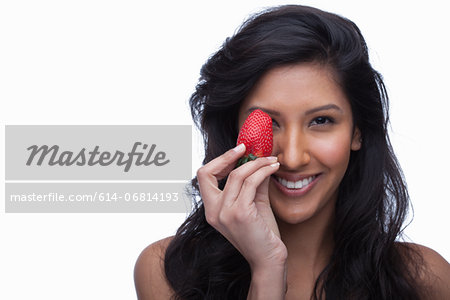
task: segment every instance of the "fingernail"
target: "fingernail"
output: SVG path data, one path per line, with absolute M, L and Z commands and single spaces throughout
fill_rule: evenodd
M 269 166 L 273 167 L 277 167 L 281 164 L 278 162 L 272 164 Z
M 277 161 L 277 157 L 275 156 L 270 156 L 266 157 L 269 161 Z
M 234 148 L 232 149 L 236 152 L 240 152 L 245 149 L 245 145 L 242 143 L 238 145 Z

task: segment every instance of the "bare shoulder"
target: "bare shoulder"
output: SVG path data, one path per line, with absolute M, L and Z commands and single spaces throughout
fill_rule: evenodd
M 164 257 L 165 251 L 170 242 L 174 238 L 172 236 L 153 243 L 146 247 L 139 256 L 136 262 L 134 270 L 134 279 L 138 300 L 159 299 L 163 299 L 165 300 L 170 298 L 172 294 L 172 290 L 166 280 L 164 273 Z
M 426 295 L 424 295 L 424 298 L 429 299 L 450 299 L 450 264 L 436 251 L 428 247 L 422 245 L 411 243 L 402 243 L 410 248 L 420 254 L 423 260 L 423 267 L 421 270 L 419 277 L 419 284 L 422 286 L 427 287 Z

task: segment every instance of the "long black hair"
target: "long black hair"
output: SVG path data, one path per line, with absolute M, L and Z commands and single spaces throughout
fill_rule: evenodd
M 359 151 L 352 152 L 348 168 L 340 186 L 335 210 L 334 249 L 330 260 L 316 282 L 313 298 L 320 299 L 326 294 L 326 299 L 418 299 L 418 286 L 414 284 L 418 269 L 410 266 L 419 265 L 419 255 L 403 243 L 396 243 L 402 232 L 409 205 L 409 198 L 405 182 L 388 137 L 388 98 L 381 75 L 370 65 L 367 45 L 358 27 L 348 19 L 310 7 L 295 5 L 285 5 L 265 10 L 250 17 L 231 38 L 227 38 L 221 48 L 202 66 L 200 81 L 190 99 L 192 118 L 203 135 L 205 148 L 205 164 L 235 146 L 238 133 L 238 113 L 240 106 L 261 76 L 272 68 L 292 64 L 314 62 L 330 67 L 351 105 L 354 123 L 362 133 L 362 146 Z M 251 278 L 249 265 L 243 257 L 223 236 L 207 223 L 196 177 L 191 181 L 193 189 L 194 210 L 178 230 L 165 253 L 165 274 L 170 285 L 176 294 L 175 299 L 246 299 Z M 220 189 L 224 187 L 226 179 L 219 182 Z

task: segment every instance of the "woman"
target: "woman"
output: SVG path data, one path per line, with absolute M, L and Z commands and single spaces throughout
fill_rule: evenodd
M 152 244 L 143 251 L 136 264 L 135 277 L 138 299 L 291 299 L 450 299 L 450 266 L 439 254 L 423 246 L 398 242 L 407 210 L 409 198 L 400 168 L 392 151 L 387 132 L 388 114 L 387 96 L 381 76 L 370 66 L 366 43 L 356 25 L 344 18 L 309 7 L 289 5 L 270 9 L 250 18 L 202 68 L 200 81 L 190 101 L 193 118 L 204 136 L 205 148 L 204 165 L 191 182 L 199 203 L 174 236 Z M 243 145 L 235 146 L 239 129 L 248 115 L 255 109 L 261 109 L 273 118 L 274 145 L 271 157 L 258 159 L 234 169 L 236 162 L 245 153 Z

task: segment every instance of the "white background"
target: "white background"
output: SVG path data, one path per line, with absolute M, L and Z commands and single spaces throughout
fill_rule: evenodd
M 197 82 L 200 67 L 249 14 L 265 6 L 288 3 L 283 1 L 171 1 L 164 2 L 83 0 L 79 1 L 2 1 L 0 5 L 0 140 L 0 169 L 4 170 L 4 124 L 192 124 L 187 101 Z M 405 231 L 412 241 L 429 246 L 449 260 L 450 252 L 448 236 L 450 199 L 448 194 L 450 161 L 448 153 L 449 109 L 449 46 L 448 31 L 450 23 L 444 1 L 329 1 L 300 2 L 349 17 L 360 27 L 368 43 L 373 64 L 384 76 L 391 100 L 392 141 L 406 176 L 415 210 L 414 221 Z M 185 214 L 5 214 L 3 207 L 0 213 L 0 299 L 135 299 L 133 269 L 136 258 L 144 247 L 161 238 L 172 235 L 185 218 Z M 193 176 L 200 164 L 202 149 L 198 136 L 193 136 Z M 4 184 L 0 184 L 0 196 L 4 198 Z M 0 172 L 0 180 L 4 181 L 4 172 Z

